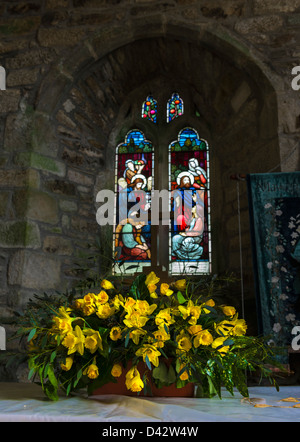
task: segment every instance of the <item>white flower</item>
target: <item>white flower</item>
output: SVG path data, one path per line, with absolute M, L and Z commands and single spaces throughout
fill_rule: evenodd
M 296 227 L 294 223 L 292 222 L 291 221 L 288 225 L 288 228 L 291 229 Z
M 279 278 L 275 276 L 274 275 L 271 279 L 271 283 L 272 283 L 276 284 L 279 280 Z
M 267 268 L 270 269 L 272 268 L 273 264 L 272 262 L 268 262 L 267 264 Z
M 283 212 L 280 210 L 276 210 L 276 212 L 275 212 L 277 216 L 281 216 Z
M 280 270 L 284 272 L 287 272 L 287 269 L 286 268 L 282 266 Z
M 266 204 L 265 204 L 264 208 L 268 209 L 269 208 L 273 206 L 269 203 L 268 203 Z
M 286 320 L 289 321 L 295 321 L 296 317 L 295 314 L 289 313 L 291 314 L 286 315 Z
M 273 236 L 276 237 L 280 236 L 280 233 L 276 231 L 276 232 L 273 233 Z
M 285 250 L 283 246 L 282 245 L 278 245 L 277 247 L 276 245 L 276 251 L 279 253 L 283 253 Z
M 296 232 L 293 232 L 291 235 L 292 238 L 296 238 L 300 235 Z
M 277 333 L 281 330 L 282 327 L 281 326 L 279 323 L 274 323 L 273 327 L 273 331 Z
M 284 300 L 288 299 L 288 296 L 286 294 L 282 293 L 279 295 L 279 299 Z

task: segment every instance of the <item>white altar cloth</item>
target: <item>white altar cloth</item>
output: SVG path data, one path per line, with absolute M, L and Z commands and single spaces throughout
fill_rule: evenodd
M 300 422 L 300 408 L 295 408 L 294 405 L 300 404 L 300 386 L 282 386 L 278 393 L 274 387 L 249 387 L 250 401 L 245 400 L 237 391 L 233 397 L 224 389 L 222 399 L 215 397 L 210 399 L 202 398 L 148 398 L 111 395 L 87 397 L 81 396 L 61 397 L 59 401 L 55 402 L 48 400 L 38 385 L 27 383 L 0 383 L 0 422 L 103 422 L 107 423 L 122 422 L 171 422 L 175 423 L 184 422 Z M 288 398 L 298 399 L 298 401 L 286 402 L 281 400 Z

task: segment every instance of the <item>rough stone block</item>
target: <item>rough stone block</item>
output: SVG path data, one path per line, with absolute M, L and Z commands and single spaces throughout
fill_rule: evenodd
M 6 18 L 0 20 L 0 33 L 3 36 L 19 35 L 23 35 L 35 32 L 40 25 L 41 19 L 39 16 L 27 16 L 29 17 L 15 18 Z
M 65 175 L 65 164 L 61 162 L 37 153 L 35 152 L 23 152 L 16 155 L 14 159 L 14 163 L 22 167 L 30 167 L 49 172 L 62 177 Z
M 5 170 L 1 171 L 0 178 L 0 187 L 13 187 L 11 188 L 20 187 L 32 187 L 34 188 L 39 187 L 39 174 L 37 171 L 30 169 L 26 170 Z
M 293 12 L 300 7 L 300 3 L 299 0 L 275 0 L 277 1 L 271 0 L 254 0 L 253 8 L 255 15 L 264 14 L 275 12 Z
M 1 90 L 0 93 L 0 114 L 3 113 L 13 112 L 17 111 L 19 107 L 20 97 L 20 90 L 14 89 L 6 89 L 5 91 Z
M 43 248 L 43 250 L 49 253 L 54 253 L 57 255 L 72 255 L 73 251 L 72 243 L 71 241 L 61 237 L 62 236 L 47 236 L 44 241 Z
M 278 30 L 283 27 L 284 22 L 283 18 L 278 15 L 266 15 L 268 16 L 257 17 L 253 17 L 238 21 L 235 26 L 235 30 L 241 34 L 262 33 L 273 32 Z
M 40 191 L 32 189 L 30 190 L 25 189 L 16 191 L 13 197 L 13 201 L 15 209 L 17 216 L 25 216 L 32 219 L 50 224 L 56 224 L 58 221 L 58 212 L 57 201 L 51 196 L 45 192 Z
M 8 248 L 26 247 L 31 248 L 39 248 L 41 244 L 40 239 L 40 234 L 38 226 L 34 222 L 26 221 L 9 221 L 0 223 L 0 246 Z
M 54 28 L 56 29 L 46 28 L 40 28 L 38 32 L 38 40 L 41 46 L 48 47 L 74 46 L 81 40 L 85 37 L 85 31 L 82 29 L 62 29 Z
M 8 270 L 8 281 L 10 285 L 19 285 L 25 288 L 30 288 L 38 290 L 57 289 L 61 288 L 60 277 L 60 261 L 56 258 L 42 254 L 27 250 L 19 250 L 10 259 Z

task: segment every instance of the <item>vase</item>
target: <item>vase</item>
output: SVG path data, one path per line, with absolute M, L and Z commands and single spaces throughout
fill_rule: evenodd
M 97 395 L 121 395 L 135 397 L 151 397 L 151 394 L 146 393 L 146 395 L 142 389 L 140 392 L 133 392 L 127 389 L 125 382 L 126 376 L 127 371 L 131 368 L 131 364 L 129 363 L 126 369 L 122 373 L 120 377 L 116 378 L 116 382 L 110 382 L 106 384 L 101 387 L 96 389 L 92 392 L 92 396 Z M 194 392 L 195 388 L 193 383 L 188 383 L 181 388 L 177 388 L 175 383 L 170 385 L 157 388 L 151 378 L 150 378 L 148 382 L 150 385 L 152 393 L 152 397 L 194 397 Z M 139 363 L 137 367 L 142 377 L 147 368 L 144 363 Z

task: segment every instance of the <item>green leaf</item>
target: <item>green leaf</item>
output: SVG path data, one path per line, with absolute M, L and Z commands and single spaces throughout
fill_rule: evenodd
M 50 362 L 51 364 L 54 360 L 56 356 L 56 350 L 54 350 L 51 354 L 50 358 Z
M 28 379 L 29 381 L 35 372 L 35 367 L 31 368 L 28 374 Z
M 151 370 L 152 370 L 151 364 L 149 359 L 148 355 L 146 355 L 145 360 L 146 364 L 150 371 Z
M 127 348 L 129 341 L 130 336 L 130 332 L 128 332 L 125 339 L 125 348 Z
M 35 335 L 37 330 L 35 329 L 37 328 L 35 328 L 31 330 L 28 337 L 28 343 Z
M 56 378 L 54 373 L 53 366 L 51 365 L 49 365 L 48 371 L 47 376 L 48 374 L 48 378 L 50 382 L 56 390 L 58 387 L 58 382 Z
M 182 304 L 186 302 L 186 299 L 185 298 L 179 290 L 177 293 L 177 299 L 180 305 L 181 304 Z

